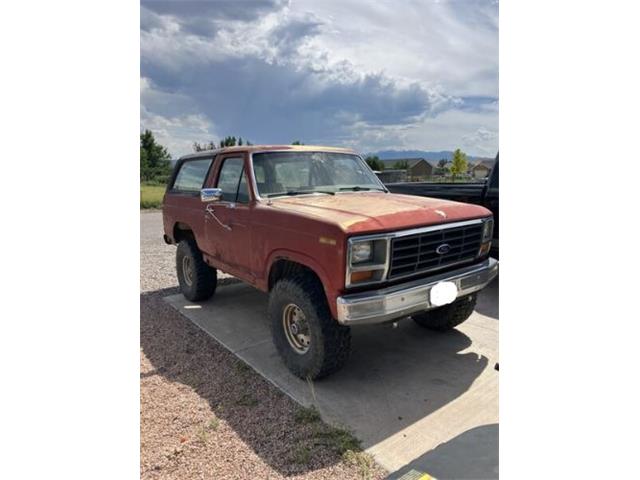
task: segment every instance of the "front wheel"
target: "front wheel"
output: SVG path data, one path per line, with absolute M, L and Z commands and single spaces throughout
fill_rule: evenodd
M 339 324 L 332 318 L 321 283 L 311 275 L 303 275 L 298 277 L 280 280 L 271 290 L 268 309 L 274 343 L 287 368 L 297 376 L 303 379 L 317 379 L 328 375 L 338 370 L 345 364 L 350 352 L 351 339 L 350 328 Z
M 450 330 L 462 323 L 473 313 L 476 303 L 477 295 L 474 293 L 469 295 L 459 298 L 452 303 L 448 305 L 441 307 L 422 313 L 413 315 L 412 318 L 417 324 L 425 328 L 440 331 L 445 331 Z
M 181 292 L 189 300 L 194 302 L 208 299 L 214 294 L 217 284 L 217 273 L 216 269 L 211 267 L 204 262 L 202 254 L 193 240 L 183 240 L 179 242 L 176 255 L 176 264 L 177 274 Z

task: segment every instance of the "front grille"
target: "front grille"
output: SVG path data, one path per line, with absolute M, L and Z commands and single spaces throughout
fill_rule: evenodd
M 389 279 L 436 270 L 442 269 L 452 265 L 472 260 L 476 257 L 481 244 L 482 228 L 482 223 L 427 232 L 392 239 L 391 248 L 391 258 L 389 274 Z M 435 249 L 444 244 L 448 244 L 450 248 L 446 253 L 437 253 Z

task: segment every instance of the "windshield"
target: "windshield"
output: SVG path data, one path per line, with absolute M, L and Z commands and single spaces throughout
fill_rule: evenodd
M 315 193 L 334 194 L 338 192 L 368 190 L 387 191 L 365 162 L 358 155 L 324 152 L 270 152 L 253 154 L 253 165 L 257 188 L 260 196 L 267 197 Z

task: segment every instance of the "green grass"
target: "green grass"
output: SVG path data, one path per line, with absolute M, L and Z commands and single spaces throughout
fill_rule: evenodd
M 363 480 L 367 480 L 371 478 L 375 468 L 375 463 L 371 455 L 363 451 L 360 440 L 355 437 L 349 430 L 331 425 L 324 424 L 316 407 L 312 405 L 310 408 L 300 407 L 294 412 L 294 419 L 297 424 L 305 424 L 311 426 L 311 435 L 307 440 L 311 443 L 299 445 L 294 451 L 292 460 L 296 463 L 303 465 L 308 464 L 311 459 L 314 447 L 321 445 L 327 447 L 340 455 L 343 461 L 348 465 L 355 467 Z
M 214 417 L 209 421 L 208 425 L 208 429 L 212 431 L 216 431 L 218 429 L 219 425 L 219 420 L 216 418 Z
M 317 441 L 331 448 L 342 456 L 348 451 L 361 452 L 362 450 L 360 441 L 349 431 L 345 429 L 336 427 L 329 426 L 325 429 L 318 429 L 315 433 L 315 437 Z
M 302 445 L 297 447 L 294 451 L 293 458 L 294 462 L 301 465 L 307 465 L 311 458 L 311 453 L 312 453 L 311 449 L 307 446 Z
M 151 184 L 140 184 L 140 208 L 143 209 L 156 208 L 160 208 L 162 204 L 162 200 L 165 192 L 166 187 L 165 185 Z
M 258 405 L 259 401 L 249 394 L 245 394 L 236 401 L 237 405 L 241 406 L 250 407 L 254 407 Z
M 320 415 L 316 408 L 313 406 L 309 408 L 301 407 L 295 412 L 294 417 L 296 423 L 303 424 L 309 424 L 321 421 Z
M 242 361 L 238 361 L 235 365 L 236 371 L 242 376 L 244 376 L 249 373 L 251 369 L 247 364 Z

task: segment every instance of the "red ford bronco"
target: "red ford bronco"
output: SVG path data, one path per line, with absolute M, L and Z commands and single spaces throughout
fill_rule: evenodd
M 269 294 L 268 313 L 275 345 L 288 369 L 301 378 L 319 379 L 341 368 L 350 354 L 350 326 L 388 322 L 410 316 L 419 326 L 437 330 L 449 330 L 467 319 L 474 309 L 477 293 L 497 275 L 498 262 L 489 256 L 493 225 L 492 213 L 484 207 L 456 202 L 389 193 L 363 159 L 351 150 L 323 146 L 241 146 L 203 152 L 183 157 L 177 162 L 163 201 L 164 241 L 177 245 L 177 275 L 181 291 L 187 299 L 194 302 L 209 299 L 216 290 L 217 270 L 224 271 Z

